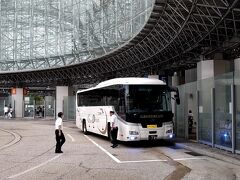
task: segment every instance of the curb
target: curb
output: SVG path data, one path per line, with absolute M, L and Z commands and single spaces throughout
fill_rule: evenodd
M 180 147 L 188 150 L 193 151 L 200 154 L 211 157 L 215 159 L 220 160 L 236 165 L 240 166 L 240 160 L 233 157 L 221 154 L 220 154 L 217 152 L 210 152 L 209 150 L 205 149 L 198 149 L 201 148 L 201 147 L 198 148 L 194 147 L 181 143 L 175 143 L 176 145 Z

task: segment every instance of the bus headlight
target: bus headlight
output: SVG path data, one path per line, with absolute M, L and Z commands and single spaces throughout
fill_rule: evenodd
M 139 132 L 137 131 L 129 131 L 129 134 L 132 135 L 139 135 Z
M 136 137 L 131 136 L 130 139 L 131 140 L 136 140 L 138 138 Z

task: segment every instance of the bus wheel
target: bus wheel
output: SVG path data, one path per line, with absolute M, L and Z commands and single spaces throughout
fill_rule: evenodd
M 83 133 L 86 134 L 88 133 L 85 120 L 84 119 L 82 126 Z

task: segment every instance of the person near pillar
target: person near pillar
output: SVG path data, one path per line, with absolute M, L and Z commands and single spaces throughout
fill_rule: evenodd
M 10 120 L 13 116 L 13 109 L 11 105 L 9 105 L 8 112 L 8 117 Z
M 63 114 L 64 113 L 60 112 L 58 113 L 58 117 L 55 122 L 55 130 L 56 140 L 56 144 L 55 153 L 63 153 L 63 151 L 61 149 L 62 146 L 65 142 L 65 137 L 63 131 L 63 122 L 62 117 L 63 119 Z
M 4 110 L 4 118 L 7 118 L 8 117 L 8 113 L 9 109 L 8 109 L 7 105 L 5 105 Z

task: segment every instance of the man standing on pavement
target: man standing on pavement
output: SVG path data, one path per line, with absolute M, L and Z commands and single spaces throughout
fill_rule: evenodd
M 55 153 L 63 153 L 61 149 L 62 146 L 65 142 L 65 137 L 63 131 L 63 124 L 62 117 L 63 119 L 63 114 L 64 113 L 60 112 L 58 113 L 58 117 L 55 122 L 55 128 L 56 142 L 56 146 Z
M 117 117 L 114 113 L 114 111 L 110 111 L 110 116 L 111 120 L 110 118 L 111 133 L 112 141 L 112 146 L 110 147 L 114 148 L 118 146 L 117 142 L 118 126 L 118 121 Z
M 7 105 L 5 105 L 4 110 L 4 117 L 7 118 L 8 117 L 8 113 L 9 109 L 8 109 Z

